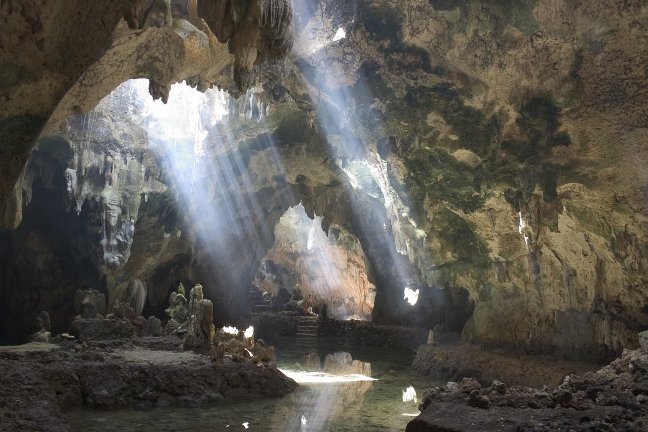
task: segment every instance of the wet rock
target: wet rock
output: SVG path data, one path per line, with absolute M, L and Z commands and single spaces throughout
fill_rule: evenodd
M 38 351 L 23 350 L 19 353 L 0 352 L 0 431 L 38 431 L 67 432 L 71 430 L 62 411 L 67 408 L 95 407 L 100 408 L 146 408 L 172 406 L 193 407 L 213 406 L 227 401 L 246 400 L 265 396 L 272 397 L 282 396 L 293 390 L 297 385 L 272 365 L 256 364 L 249 361 L 235 362 L 225 358 L 216 367 L 207 356 L 192 353 L 140 348 L 127 344 L 111 344 L 110 351 L 93 344 L 77 350 L 78 344 L 49 348 L 36 347 Z
M 72 323 L 70 329 L 70 333 L 82 341 L 88 341 L 109 340 L 129 338 L 135 336 L 135 328 L 128 320 L 120 319 L 91 319 L 77 318 Z

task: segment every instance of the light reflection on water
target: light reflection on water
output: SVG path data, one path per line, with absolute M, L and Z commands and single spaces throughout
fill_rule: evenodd
M 170 408 L 147 410 L 127 410 L 105 411 L 85 410 L 68 413 L 74 431 L 121 432 L 125 430 L 142 431 L 202 431 L 239 430 L 281 432 L 404 431 L 406 425 L 418 412 L 416 400 L 403 395 L 422 394 L 423 389 L 438 384 L 416 374 L 408 368 L 411 358 L 404 358 L 401 354 L 379 351 L 362 353 L 361 358 L 372 362 L 353 360 L 348 353 L 340 352 L 326 357 L 319 371 L 313 371 L 313 356 L 284 350 L 284 357 L 278 359 L 278 366 L 291 374 L 302 383 L 294 392 L 281 398 L 265 399 L 206 408 Z

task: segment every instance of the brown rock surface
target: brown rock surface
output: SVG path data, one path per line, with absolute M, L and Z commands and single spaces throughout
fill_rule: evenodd
M 91 346 L 73 350 L 72 345 L 48 351 L 43 348 L 0 350 L 0 364 L 4 373 L 0 376 L 0 431 L 28 430 L 33 431 L 70 431 L 62 410 L 82 406 L 101 408 L 185 406 L 192 407 L 209 406 L 225 402 L 258 397 L 283 395 L 294 389 L 295 383 L 271 365 L 232 361 L 227 357 L 215 367 L 206 355 L 156 350 L 120 345 L 108 349 L 105 344 L 101 347 Z

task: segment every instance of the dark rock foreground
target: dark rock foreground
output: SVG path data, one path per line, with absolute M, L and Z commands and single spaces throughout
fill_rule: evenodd
M 422 413 L 408 424 L 406 432 L 516 431 L 648 431 L 648 350 L 624 351 L 622 356 L 595 372 L 590 372 L 580 375 L 567 375 L 558 387 L 537 389 L 519 386 L 509 387 L 495 380 L 490 386 L 483 386 L 475 379 L 465 378 L 459 383 L 450 382 L 443 388 L 438 387 L 426 391 L 422 405 Z
M 235 362 L 226 357 L 220 364 L 214 364 L 207 356 L 186 352 L 150 349 L 129 344 L 101 344 L 86 346 L 71 344 L 62 346 L 47 344 L 29 344 L 17 347 L 2 347 L 0 353 L 0 431 L 38 431 L 57 432 L 71 430 L 62 411 L 75 407 L 110 408 L 122 408 L 126 407 L 145 408 L 172 406 L 192 407 L 211 406 L 225 402 L 260 397 L 281 396 L 293 390 L 296 384 L 284 375 L 274 365 L 255 364 L 250 361 Z

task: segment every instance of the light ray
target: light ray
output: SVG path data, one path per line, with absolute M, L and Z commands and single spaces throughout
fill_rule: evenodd
M 376 230 L 367 224 L 363 206 L 359 206 L 354 198 L 360 193 L 382 202 L 388 221 L 381 230 L 385 238 L 375 244 L 383 245 L 380 254 L 388 260 L 388 266 L 396 270 L 399 285 L 403 289 L 410 281 L 409 272 L 399 254 L 406 257 L 413 263 L 419 242 L 424 244 L 426 233 L 418 228 L 410 213 L 407 197 L 397 193 L 390 180 L 387 163 L 377 151 L 377 142 L 388 139 L 380 121 L 381 102 L 374 100 L 362 76 L 356 77 L 347 65 L 343 66 L 328 55 L 326 42 L 309 41 L 313 32 L 303 31 L 299 37 L 308 39 L 300 44 L 299 39 L 295 46 L 308 45 L 310 50 L 296 48 L 295 54 L 304 56 L 313 66 L 314 79 L 304 83 L 317 107 L 317 121 L 326 135 L 330 153 L 347 178 L 350 187 L 347 191 L 363 235 L 375 234 Z M 308 2 L 300 0 L 294 2 L 296 11 L 308 16 Z M 311 22 L 324 29 L 328 26 L 316 17 Z M 375 117 L 360 112 L 360 107 L 375 111 Z M 373 124 L 367 126 L 367 119 L 375 118 Z M 418 243 L 414 245 L 409 238 L 414 238 Z M 336 34 L 336 42 L 343 39 Z M 409 301 L 410 306 L 417 303 Z

